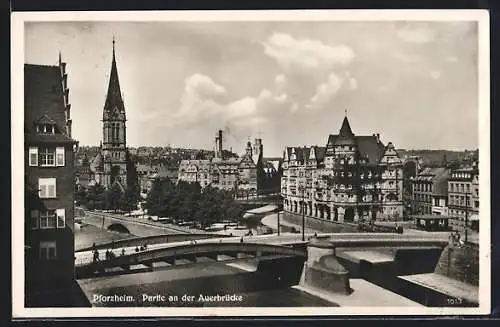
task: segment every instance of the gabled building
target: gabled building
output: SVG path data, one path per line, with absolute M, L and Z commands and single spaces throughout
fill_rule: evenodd
M 74 186 L 75 180 L 74 157 L 77 143 L 72 137 L 71 132 L 72 122 L 70 114 L 69 91 L 67 84 L 66 64 L 59 59 L 59 66 L 49 66 L 25 64 L 24 68 L 25 164 L 26 191 L 30 195 L 26 198 L 25 209 L 26 232 L 25 237 L 25 269 L 26 307 L 60 305 L 72 306 L 71 301 L 65 295 L 74 285 Z
M 340 222 L 353 222 L 363 219 L 378 219 L 391 220 L 402 219 L 403 210 L 402 193 L 402 183 L 403 177 L 402 162 L 392 143 L 385 145 L 380 141 L 380 135 L 356 136 L 352 131 L 346 116 L 338 134 L 330 135 L 325 147 L 318 146 L 302 147 L 286 147 L 284 152 L 282 168 L 281 192 L 285 211 L 304 214 L 311 217 Z
M 214 157 L 210 159 L 198 159 L 182 160 L 179 166 L 178 179 L 189 182 L 198 182 L 202 188 L 209 186 L 219 189 L 234 192 L 236 197 L 242 197 L 255 196 L 264 188 L 263 146 L 261 139 L 255 139 L 253 146 L 249 141 L 242 156 L 236 157 L 230 156 L 227 151 L 223 151 L 222 140 L 222 131 L 219 130 L 215 139 L 215 144 Z

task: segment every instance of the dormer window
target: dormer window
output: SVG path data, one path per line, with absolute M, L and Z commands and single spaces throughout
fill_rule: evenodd
M 38 124 L 37 127 L 37 133 L 46 134 L 55 134 L 55 124 Z

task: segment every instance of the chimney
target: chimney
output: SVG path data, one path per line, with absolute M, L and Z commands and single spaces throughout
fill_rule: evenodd
M 248 140 L 246 149 L 246 153 L 248 156 L 252 156 L 252 148 L 250 140 L 249 142 Z
M 219 130 L 218 133 L 218 146 L 219 156 L 222 160 L 223 156 L 223 152 L 222 135 L 222 130 Z
M 254 142 L 254 154 L 259 156 L 262 155 L 263 150 L 262 139 L 258 138 L 256 138 Z

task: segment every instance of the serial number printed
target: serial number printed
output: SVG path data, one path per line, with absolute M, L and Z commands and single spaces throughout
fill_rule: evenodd
M 448 305 L 459 305 L 463 303 L 463 299 L 459 298 L 447 298 L 446 302 L 447 302 Z

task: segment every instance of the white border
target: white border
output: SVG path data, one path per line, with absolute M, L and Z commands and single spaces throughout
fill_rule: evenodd
M 12 126 L 12 279 L 12 312 L 14 318 L 111 317 L 219 316 L 282 316 L 317 315 L 323 316 L 334 315 L 468 315 L 489 314 L 491 309 L 490 217 L 490 105 L 489 12 L 484 10 L 300 10 L 279 11 L 183 11 L 115 12 L 12 12 L 11 52 L 12 100 L 11 118 Z M 167 308 L 77 308 L 24 308 L 24 226 L 23 222 L 24 210 L 23 156 L 24 142 L 24 98 L 23 94 L 24 78 L 24 23 L 28 21 L 32 22 L 67 21 L 205 21 L 402 21 L 400 20 L 423 21 L 478 21 L 479 94 L 480 194 L 480 281 L 479 285 L 480 303 L 479 308 L 446 308 L 396 307 L 334 307 L 248 308 Z

